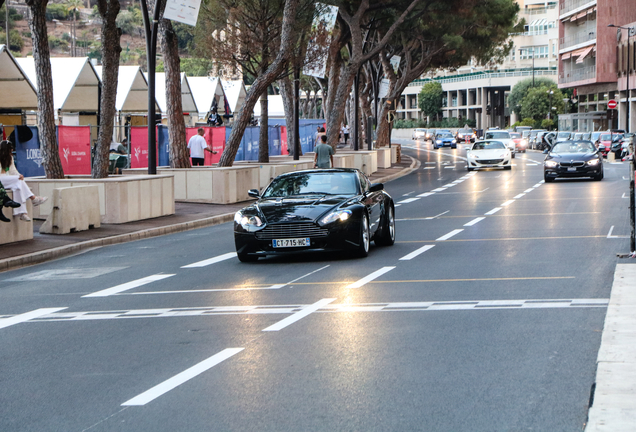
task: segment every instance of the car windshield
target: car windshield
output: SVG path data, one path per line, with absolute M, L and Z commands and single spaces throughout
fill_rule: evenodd
M 611 134 L 603 134 L 600 136 L 600 140 L 607 141 L 611 140 L 612 138 Z
M 437 134 L 437 138 L 452 138 L 452 134 L 449 132 L 445 132 L 443 133 L 439 133 Z
M 566 139 L 570 137 L 571 135 L 571 133 L 569 132 L 559 132 L 557 136 L 557 138 Z
M 510 137 L 514 139 L 520 138 L 521 136 L 521 134 L 520 133 L 516 133 L 512 132 L 514 133 L 510 133 Z
M 594 140 L 598 139 L 601 134 L 601 132 L 593 132 L 592 135 L 592 139 Z
M 522 136 L 525 138 L 528 138 L 526 137 L 531 136 L 531 131 L 529 130 L 525 130 L 522 132 Z
M 504 144 L 502 142 L 498 141 L 481 141 L 483 142 L 478 142 L 473 145 L 472 150 L 485 150 L 500 149 L 504 149 L 506 148 Z
M 485 138 L 488 139 L 509 139 L 510 137 L 509 133 L 507 132 L 487 132 Z
M 471 134 L 474 132 L 470 129 L 461 129 L 457 132 L 459 133 L 464 134 Z
M 326 194 L 330 195 L 337 194 L 354 195 L 358 193 L 358 189 L 355 172 L 322 172 L 304 173 L 300 172 L 298 173 L 275 178 L 262 195 L 264 198 L 283 197 L 287 197 L 301 195 L 322 195 Z
M 581 141 L 577 142 L 570 141 L 556 144 L 550 152 L 558 154 L 569 153 L 594 153 L 596 150 L 595 146 L 590 142 L 585 141 Z

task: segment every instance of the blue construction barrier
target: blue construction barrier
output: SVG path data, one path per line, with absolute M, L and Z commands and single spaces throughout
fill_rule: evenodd
M 269 156 L 281 155 L 281 133 L 280 126 L 269 126 L 268 129 Z
M 158 153 L 157 158 L 158 166 L 170 166 L 169 147 L 169 142 L 168 127 L 165 125 L 158 125 L 157 129 L 157 133 Z
M 45 175 L 45 171 L 42 165 L 42 158 L 37 127 L 31 126 L 29 128 L 34 136 L 28 141 L 24 142 L 20 142 L 18 133 L 14 134 L 15 138 L 16 158 L 15 163 L 17 168 L 22 175 L 26 177 L 43 176 Z
M 325 119 L 299 119 L 299 134 L 302 152 L 312 152 L 316 145 L 315 138 L 318 126 L 322 127 L 325 123 Z M 269 127 L 278 125 L 281 126 L 287 126 L 287 119 L 273 118 L 275 119 L 268 119 Z

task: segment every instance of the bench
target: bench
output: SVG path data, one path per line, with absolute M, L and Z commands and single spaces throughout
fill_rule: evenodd
M 58 188 L 53 189 L 52 202 L 52 209 L 43 225 L 40 228 L 39 232 L 49 234 L 66 234 L 100 227 L 100 214 L 99 189 L 97 185 L 90 186 L 81 186 Z
M 21 220 L 17 217 L 13 217 L 13 208 L 0 207 L 1 210 L 6 217 L 12 220 L 10 223 L 0 222 L 0 245 L 33 239 L 33 221 L 26 222 Z M 32 215 L 32 207 L 31 200 L 27 199 L 27 211 L 29 215 Z M 13 194 L 11 191 L 7 190 L 8 195 L 12 198 Z

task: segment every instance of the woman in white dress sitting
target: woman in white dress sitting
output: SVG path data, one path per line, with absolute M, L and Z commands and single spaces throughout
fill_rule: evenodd
M 26 205 L 27 199 L 32 199 L 32 206 L 38 206 L 48 199 L 45 197 L 38 197 L 33 194 L 24 180 L 24 177 L 16 169 L 11 152 L 12 146 L 10 141 L 4 140 L 0 142 L 0 180 L 6 189 L 13 191 L 13 201 L 19 203 L 20 207 L 13 209 L 13 215 L 24 221 L 30 221 L 31 219 L 28 215 Z

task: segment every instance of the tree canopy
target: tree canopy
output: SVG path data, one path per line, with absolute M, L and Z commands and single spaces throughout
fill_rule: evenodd
M 442 85 L 436 81 L 432 81 L 425 84 L 419 94 L 419 109 L 427 116 L 436 117 L 442 112 L 443 94 Z

